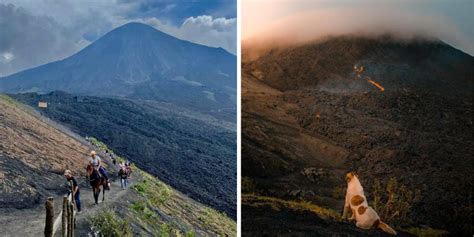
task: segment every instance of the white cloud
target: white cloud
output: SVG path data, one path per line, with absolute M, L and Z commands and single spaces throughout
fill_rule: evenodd
M 203 16 L 190 17 L 185 20 L 181 26 L 176 26 L 163 22 L 156 18 L 137 19 L 137 21 L 145 23 L 150 25 L 161 31 L 181 39 L 196 43 L 214 47 L 221 47 L 234 54 L 236 54 L 236 47 L 237 25 L 236 18 L 213 18 L 212 16 L 202 15 Z
M 8 63 L 14 59 L 15 58 L 13 54 L 9 52 L 5 52 L 0 54 L 0 62 L 3 63 Z

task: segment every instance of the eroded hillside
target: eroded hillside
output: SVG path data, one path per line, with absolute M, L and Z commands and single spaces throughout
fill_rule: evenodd
M 87 154 L 88 147 L 52 125 L 44 118 L 42 118 L 30 109 L 6 96 L 0 94 L 0 207 L 17 208 L 26 208 L 37 204 L 47 196 L 62 193 L 63 189 L 61 185 L 64 178 L 62 175 L 65 169 L 71 169 L 81 171 L 85 167 L 86 161 L 84 154 Z

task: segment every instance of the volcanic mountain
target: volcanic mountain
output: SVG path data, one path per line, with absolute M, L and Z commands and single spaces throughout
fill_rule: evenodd
M 35 92 L 44 93 L 59 90 L 75 94 L 111 97 L 122 97 L 169 102 L 202 110 L 221 109 L 235 109 L 236 99 L 236 57 L 223 49 L 204 46 L 181 40 L 141 23 L 129 23 L 113 30 L 77 53 L 65 59 L 20 72 L 0 79 L 0 92 L 16 93 L 27 92 Z
M 378 204 L 376 208 L 391 225 L 418 234 L 427 226 L 460 235 L 472 233 L 472 171 L 474 163 L 473 129 L 472 125 L 474 58 L 438 40 L 402 40 L 389 36 L 375 38 L 350 36 L 340 36 L 306 44 L 267 49 L 255 59 L 244 58 L 253 54 L 251 46 L 243 52 L 242 81 L 242 183 L 243 190 L 242 211 L 243 233 L 276 235 L 283 234 L 297 234 L 369 235 L 374 233 L 351 229 L 343 224 L 339 218 L 344 202 L 345 187 L 344 173 L 353 170 L 358 172 L 370 205 Z M 271 231 L 263 226 L 280 226 Z

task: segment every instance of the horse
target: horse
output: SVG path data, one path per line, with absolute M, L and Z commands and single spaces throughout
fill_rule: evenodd
M 104 201 L 105 199 L 105 191 L 108 185 L 106 180 L 105 177 L 104 177 L 100 175 L 98 170 L 94 169 L 94 167 L 90 164 L 86 167 L 87 173 L 87 177 L 93 190 L 94 200 L 95 198 L 95 204 L 98 204 L 98 200 L 102 186 L 103 199 L 101 200 Z

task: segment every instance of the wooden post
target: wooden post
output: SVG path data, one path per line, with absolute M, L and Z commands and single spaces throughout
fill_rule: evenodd
M 67 207 L 68 215 L 67 224 L 68 222 L 67 227 L 67 236 L 70 237 L 71 235 L 71 217 L 70 204 L 69 206 L 70 202 L 68 202 Z
M 68 197 L 66 194 L 63 198 L 63 202 L 62 217 L 62 237 L 67 237 L 67 230 L 68 212 Z
M 68 235 L 69 237 L 73 237 L 73 231 L 74 227 L 73 218 L 74 215 L 73 210 L 74 212 L 72 202 L 68 202 Z
M 71 202 L 71 237 L 74 237 L 75 223 L 75 215 L 74 204 L 75 206 L 74 202 Z M 73 199 L 74 201 L 74 198 Z
M 54 218 L 54 210 L 53 197 L 48 197 L 46 203 L 45 202 L 46 212 L 46 217 L 44 233 L 45 237 L 51 237 L 53 236 Z
M 71 219 L 72 224 L 71 233 L 71 237 L 74 237 L 74 232 L 76 231 L 74 231 L 76 228 L 76 215 L 74 209 L 74 204 L 71 204 L 71 216 L 72 214 Z

